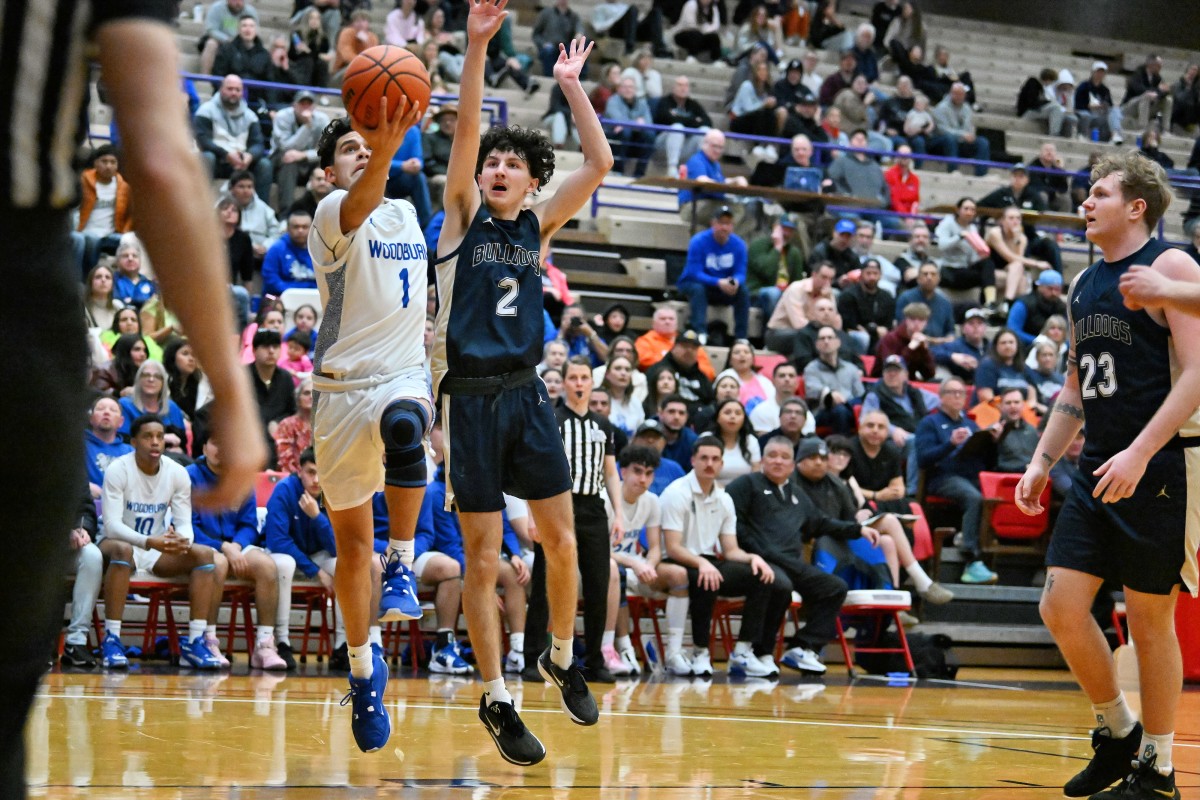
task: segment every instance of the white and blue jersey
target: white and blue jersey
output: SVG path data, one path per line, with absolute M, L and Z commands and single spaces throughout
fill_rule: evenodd
M 148 538 L 164 534 L 169 524 L 174 526 L 176 534 L 187 539 L 193 539 L 191 500 L 191 481 L 185 469 L 169 458 L 160 457 L 158 473 L 149 476 L 138 468 L 133 452 L 114 459 L 105 471 L 102 496 L 103 536 L 127 542 L 144 550 Z
M 318 204 L 308 245 L 324 310 L 314 354 L 314 380 L 322 392 L 338 390 L 337 383 L 359 384 L 364 381 L 381 380 L 424 364 L 423 334 L 426 311 L 428 253 L 414 207 L 407 201 L 384 199 L 357 229 L 341 233 L 340 207 L 348 192 L 336 189 Z

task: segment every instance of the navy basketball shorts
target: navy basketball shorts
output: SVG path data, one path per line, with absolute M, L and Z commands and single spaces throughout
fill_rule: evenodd
M 496 512 L 505 508 L 504 493 L 528 500 L 546 499 L 570 490 L 572 486 L 569 466 L 551 401 L 541 380 L 536 379 L 492 394 L 470 395 L 442 395 L 444 447 L 446 452 L 447 504 L 464 513 Z
M 1132 590 L 1148 594 L 1167 595 L 1181 582 L 1185 569 L 1195 574 L 1195 558 L 1187 559 L 1189 542 L 1194 554 L 1200 527 L 1200 499 L 1196 487 L 1189 491 L 1188 471 L 1196 473 L 1200 454 L 1182 449 L 1166 449 L 1153 456 L 1133 496 L 1111 505 L 1091 496 L 1099 479 L 1092 474 L 1106 459 L 1083 456 L 1080 461 L 1081 478 L 1073 483 L 1058 517 L 1046 556 L 1046 566 L 1068 568 L 1116 582 Z

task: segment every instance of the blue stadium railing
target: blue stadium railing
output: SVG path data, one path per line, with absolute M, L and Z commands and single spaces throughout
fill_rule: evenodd
M 601 191 L 606 188 L 635 193 L 677 195 L 677 190 L 629 185 L 602 184 L 592 195 L 591 214 L 594 218 L 602 207 L 643 212 L 676 213 L 672 209 L 626 202 L 615 202 L 602 199 Z M 1010 163 L 928 154 L 913 154 L 914 159 L 971 167 L 982 166 L 1003 171 L 1009 171 L 1014 165 Z M 630 122 L 600 118 L 605 128 L 616 125 L 655 132 L 670 132 L 702 136 L 703 130 L 653 124 Z M 895 152 L 865 148 L 861 149 L 829 143 L 814 142 L 813 147 L 818 153 L 857 152 L 876 157 L 894 157 Z M 790 139 L 761 136 L 723 131 L 727 139 L 738 140 L 757 145 L 790 146 Z M 1176 177 L 1171 177 L 1171 185 L 1178 189 L 1200 192 L 1200 177 Z M 1026 166 L 1029 171 L 1073 178 L 1079 176 L 1081 172 Z M 828 206 L 827 210 L 837 214 L 851 215 L 861 212 L 862 208 Z M 941 217 L 927 214 L 910 214 L 889 211 L 889 215 L 917 218 L 933 222 Z M 1079 236 L 1081 231 L 1039 226 L 1039 230 L 1056 234 L 1061 233 Z M 1159 221 L 1158 237 L 1164 236 L 1164 223 Z M 903 235 L 903 231 L 888 231 L 889 234 Z M 1171 244 L 1186 244 L 1186 242 L 1167 242 Z M 1069 252 L 1077 248 L 1064 247 Z

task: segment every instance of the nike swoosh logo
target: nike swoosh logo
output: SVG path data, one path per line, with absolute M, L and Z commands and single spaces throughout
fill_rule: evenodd
M 500 726 L 496 724 L 489 717 L 484 719 L 486 723 L 492 732 L 494 736 L 499 736 L 501 732 Z
M 1173 798 L 1177 795 L 1172 791 L 1161 790 L 1154 790 L 1156 794 L 1166 797 Z

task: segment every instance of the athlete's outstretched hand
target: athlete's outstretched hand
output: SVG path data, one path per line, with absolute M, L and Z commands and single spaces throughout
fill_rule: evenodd
M 407 97 L 402 96 L 394 111 L 390 111 L 387 95 L 380 98 L 379 121 L 372 129 L 355 123 L 355 129 L 363 138 L 371 149 L 373 154 L 377 153 L 390 162 L 392 158 L 399 149 L 409 129 L 420 121 L 424 110 L 416 103 L 410 104 Z
M 1093 472 L 1100 478 L 1093 493 L 1093 498 L 1099 498 L 1106 503 L 1113 503 L 1132 496 L 1146 469 L 1148 458 L 1143 457 L 1130 448 L 1122 451 L 1109 459 Z
M 470 8 L 467 23 L 467 29 L 468 41 L 479 40 L 488 41 L 499 31 L 508 12 L 504 10 L 508 0 L 469 0 Z
M 579 82 L 581 72 L 595 42 L 587 42 L 586 38 L 582 35 L 571 40 L 570 44 L 560 43 L 560 53 L 553 70 L 553 77 L 560 86 L 569 81 Z
M 1120 278 L 1119 287 L 1127 307 L 1133 310 L 1138 310 L 1144 307 L 1152 307 L 1161 306 L 1164 300 L 1169 298 L 1172 280 L 1159 271 L 1147 266 L 1131 266 Z
M 1031 463 L 1016 487 L 1014 500 L 1017 506 L 1025 515 L 1034 516 L 1044 512 L 1040 500 L 1048 479 L 1048 472 L 1040 463 Z

